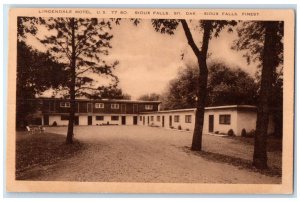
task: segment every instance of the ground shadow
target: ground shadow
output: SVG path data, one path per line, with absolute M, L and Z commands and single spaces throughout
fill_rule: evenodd
M 240 169 L 245 169 L 253 172 L 257 172 L 267 176 L 271 176 L 271 177 L 275 176 L 280 177 L 282 176 L 282 171 L 280 168 L 274 167 L 270 167 L 267 169 L 261 170 L 257 169 L 253 166 L 252 165 L 252 161 L 245 159 L 231 156 L 223 154 L 216 153 L 208 151 L 193 151 L 188 147 L 186 146 L 182 148 L 185 152 L 193 154 L 199 156 L 204 159 L 210 161 L 218 163 L 222 163 L 235 166 L 239 168 Z

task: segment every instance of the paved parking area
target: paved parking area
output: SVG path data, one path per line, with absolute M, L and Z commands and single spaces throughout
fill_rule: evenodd
M 281 183 L 281 177 L 258 173 L 250 169 L 245 169 L 222 160 L 227 158 L 231 161 L 251 162 L 254 147 L 250 144 L 245 144 L 233 138 L 229 138 L 204 135 L 203 140 L 203 154 L 196 153 L 189 150 L 192 139 L 192 132 L 188 131 L 180 131 L 144 126 L 75 126 L 75 138 L 87 145 L 87 149 L 78 155 L 43 169 L 42 173 L 31 180 L 56 180 L 112 182 L 167 182 L 190 183 L 194 182 L 199 183 Z M 48 127 L 46 132 L 56 133 L 66 135 L 67 127 Z M 278 159 L 278 153 L 270 153 L 269 156 L 272 166 L 278 167 L 282 163 Z M 271 160 L 275 158 L 276 156 L 277 160 Z

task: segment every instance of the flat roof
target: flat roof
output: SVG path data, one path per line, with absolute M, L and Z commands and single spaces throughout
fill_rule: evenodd
M 255 109 L 258 107 L 251 105 L 226 105 L 224 106 L 219 106 L 205 107 L 205 110 L 216 109 L 235 109 L 233 108 L 240 109 Z
M 256 106 L 250 105 L 225 105 L 223 106 L 217 106 L 205 107 L 205 110 L 209 110 L 226 109 L 252 109 L 252 110 L 257 108 Z M 143 112 L 140 114 L 144 114 L 159 113 L 164 113 L 179 112 L 183 112 L 196 111 L 196 108 L 190 108 L 186 109 L 182 109 L 168 110 L 157 111 L 147 112 Z
M 127 103 L 154 103 L 158 104 L 162 102 L 160 101 L 150 101 L 134 100 L 130 100 L 114 99 L 90 99 L 78 98 L 74 100 L 77 101 L 81 101 L 104 102 L 110 102 Z M 39 100 L 37 99 L 44 100 L 69 100 L 71 99 L 63 98 L 55 98 L 41 97 L 37 97 L 39 98 L 27 99 L 30 100 Z

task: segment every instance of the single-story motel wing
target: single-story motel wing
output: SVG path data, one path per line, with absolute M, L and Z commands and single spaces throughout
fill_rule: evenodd
M 168 129 L 175 129 L 193 131 L 195 123 L 195 115 L 196 109 L 160 110 L 160 101 L 141 101 L 104 99 L 102 100 L 77 99 L 75 103 L 75 125 L 140 125 L 156 127 L 160 127 Z M 227 106 L 222 106 L 206 107 L 204 116 L 203 133 L 206 134 L 212 133 L 223 134 L 227 134 L 229 130 L 233 130 L 234 134 L 240 136 L 243 129 L 245 129 L 247 133 L 256 129 L 257 109 L 255 106 L 247 105 L 229 105 Z M 35 99 L 29 101 L 39 105 L 38 112 L 34 115 L 35 119 L 35 123 L 52 126 L 53 125 L 62 126 L 68 124 L 68 115 L 70 107 L 70 103 L 68 99 L 45 98 Z M 272 117 L 270 117 L 269 124 L 268 133 L 274 133 L 274 123 Z

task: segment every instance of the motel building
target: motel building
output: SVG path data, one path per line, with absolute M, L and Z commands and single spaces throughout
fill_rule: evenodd
M 157 127 L 168 129 L 173 129 L 189 131 L 193 131 L 195 123 L 195 115 L 196 109 L 161 110 L 160 109 L 160 101 L 144 101 L 122 100 L 105 99 L 99 100 L 77 99 L 75 103 L 75 125 L 92 125 L 96 126 L 107 125 L 135 125 Z M 240 136 L 243 129 L 247 132 L 253 131 L 256 126 L 256 120 L 257 116 L 256 107 L 248 105 L 230 105 L 226 106 L 205 107 L 203 134 L 226 134 L 227 136 L 229 130 L 233 130 L 235 135 Z M 60 126 L 64 126 L 68 125 L 68 118 L 70 106 L 70 102 L 66 99 L 48 98 L 39 98 L 30 101 L 38 105 L 38 111 L 35 118 L 39 120 L 38 122 L 45 126 L 51 126 L 55 125 Z M 272 116 L 270 118 L 268 133 L 274 133 L 274 126 Z

